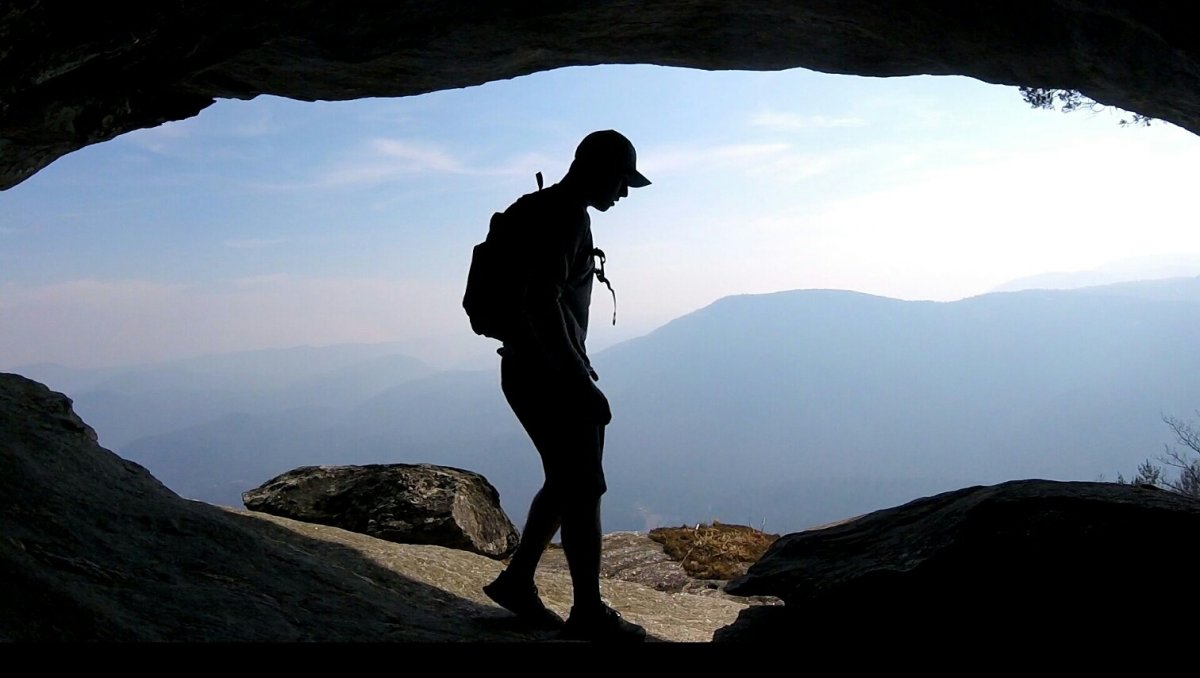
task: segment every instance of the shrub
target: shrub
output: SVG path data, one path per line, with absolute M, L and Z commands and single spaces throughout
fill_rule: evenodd
M 698 524 L 693 527 L 686 526 L 657 528 L 650 531 L 650 538 L 662 544 L 667 555 L 680 562 L 689 575 L 701 579 L 713 579 L 728 580 L 743 575 L 750 564 L 756 562 L 779 537 L 744 525 L 724 524 L 714 520 L 711 524 Z
M 1064 89 L 1020 87 L 1020 92 L 1025 102 L 1034 108 L 1054 110 L 1056 106 L 1065 113 L 1081 110 L 1096 112 L 1109 108 L 1088 97 L 1077 90 Z M 1120 126 L 1149 126 L 1153 119 L 1148 116 L 1137 113 L 1121 112 L 1126 113 L 1131 117 L 1122 117 L 1119 121 Z M 1114 108 L 1112 110 L 1121 111 Z
M 1200 455 L 1200 429 L 1192 423 L 1170 416 L 1164 416 L 1163 420 L 1173 432 L 1179 446 L 1169 444 L 1165 445 L 1164 454 L 1158 458 L 1161 465 L 1146 460 L 1138 468 L 1136 475 L 1128 482 L 1118 473 L 1117 482 L 1123 484 L 1138 484 L 1155 486 L 1187 496 L 1200 498 L 1200 457 L 1192 459 L 1192 455 Z

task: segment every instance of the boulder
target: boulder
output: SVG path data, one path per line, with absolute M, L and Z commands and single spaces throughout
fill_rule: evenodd
M 509 557 L 519 544 L 519 533 L 501 507 L 497 490 L 482 475 L 466 470 L 428 464 L 388 464 L 353 466 L 308 466 L 294 469 L 242 494 L 247 509 L 301 521 L 337 527 L 398 543 L 435 545 L 464 550 L 499 559 Z
M 852 629 L 887 628 L 889 633 L 984 633 L 1019 628 L 1026 632 L 1135 631 L 1149 620 L 1196 608 L 1200 593 L 1183 581 L 1200 567 L 1193 541 L 1200 532 L 1200 501 L 1151 487 L 1108 483 L 1019 480 L 992 486 L 976 486 L 925 498 L 828 527 L 782 536 L 743 577 L 733 580 L 725 590 L 734 595 L 772 595 L 784 600 L 783 608 L 745 610 L 736 623 L 718 631 L 715 640 L 752 640 L 842 637 Z M 1151 582 L 1178 582 L 1164 589 L 1147 587 Z

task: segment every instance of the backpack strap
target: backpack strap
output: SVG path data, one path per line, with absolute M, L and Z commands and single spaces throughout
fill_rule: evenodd
M 604 268 L 606 261 L 606 254 L 599 248 L 594 248 L 591 255 L 599 259 L 599 267 L 594 270 L 595 275 L 598 280 L 606 285 L 612 295 L 614 306 L 612 320 L 614 327 L 616 323 L 616 316 L 617 304 L 615 292 L 609 280 L 605 274 Z

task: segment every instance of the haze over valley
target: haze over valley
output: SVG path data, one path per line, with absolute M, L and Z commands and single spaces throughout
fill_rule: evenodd
M 643 530 L 654 526 L 718 520 L 751 524 L 778 532 L 793 531 L 950 489 L 1017 478 L 1092 480 L 1127 475 L 1170 440 L 1161 415 L 1190 416 L 1199 406 L 1200 277 L 1184 277 L 1075 289 L 993 293 L 953 302 L 903 301 L 834 289 L 726 297 L 642 336 L 598 352 L 593 359 L 615 412 L 605 452 L 610 489 L 604 504 L 606 530 Z M 399 353 L 395 345 L 377 344 L 244 352 L 123 368 L 80 370 L 42 364 L 13 370 L 71 395 L 80 416 L 98 430 L 101 444 L 140 464 L 184 497 L 240 507 L 240 493 L 288 469 L 307 464 L 436 463 L 477 470 L 496 484 L 507 512 L 519 523 L 541 477 L 536 455 L 500 393 L 497 370 L 439 370 Z

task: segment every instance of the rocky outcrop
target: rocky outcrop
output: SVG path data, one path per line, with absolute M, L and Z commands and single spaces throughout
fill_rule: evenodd
M 387 464 L 356 466 L 311 466 L 294 469 L 244 493 L 243 500 L 248 509 L 305 522 L 332 526 L 399 543 L 435 545 L 465 550 L 498 559 L 506 558 L 515 550 L 519 541 L 518 531 L 500 506 L 499 493 L 482 475 L 461 469 L 427 464 Z
M 503 568 L 496 560 L 463 551 L 433 546 L 398 544 L 335 528 L 256 513 L 221 508 L 179 498 L 140 467 L 98 446 L 94 432 L 72 412 L 69 398 L 14 374 L 0 374 L 0 605 L 0 641 L 530 641 L 547 637 L 514 623 L 510 614 L 491 603 L 480 590 Z M 709 641 L 714 630 L 733 621 L 743 604 L 706 597 L 671 595 L 640 585 L 605 579 L 602 594 L 656 638 L 673 641 Z M 537 583 L 550 607 L 563 614 L 570 608 L 570 581 L 565 572 L 539 572 Z
M 735 625 L 717 632 L 716 640 L 774 640 L 838 636 L 849 629 L 886 628 L 892 637 L 903 633 L 952 635 L 1010 632 L 1016 627 L 1029 634 L 1131 633 L 1183 610 L 1196 609 L 1200 594 L 1187 580 L 1200 564 L 1194 541 L 1200 530 L 1200 501 L 1154 488 L 1107 483 L 1025 480 L 984 487 L 973 487 L 918 500 L 829 527 L 783 536 L 749 571 L 726 588 L 735 595 L 773 595 L 785 601 L 782 609 L 748 608 Z M 1158 588 L 1151 583 L 1175 581 L 1180 585 Z
M 774 605 L 782 603 L 777 599 L 767 596 L 733 597 L 724 592 L 727 581 L 716 579 L 703 579 L 691 576 L 681 562 L 667 554 L 662 545 L 643 532 L 612 532 L 604 535 L 602 542 L 601 573 L 603 578 L 640 584 L 666 593 L 681 593 L 719 598 L 757 605 Z M 568 573 L 568 568 L 564 553 L 558 545 L 553 545 L 544 555 L 539 567 L 545 571 Z
M 1200 53 L 1188 4 L 1133 0 L 1033 0 L 962 2 L 958 0 L 834 1 L 762 0 L 749 5 L 713 0 L 578 2 L 347 0 L 338 3 L 274 2 L 53 3 L 18 0 L 0 8 L 0 189 L 13 186 L 65 153 L 128 131 L 194 115 L 218 98 L 249 98 L 266 93 L 305 100 L 403 96 L 466 86 L 571 65 L 642 63 L 710 69 L 774 70 L 801 67 L 826 72 L 865 75 L 960 74 L 995 83 L 1081 90 L 1094 99 L 1200 131 Z

